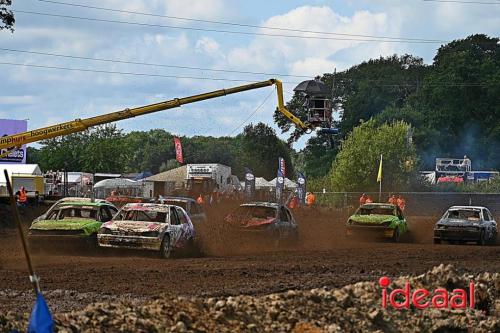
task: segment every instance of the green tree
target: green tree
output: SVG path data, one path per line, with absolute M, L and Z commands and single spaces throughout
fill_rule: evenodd
M 15 20 L 13 12 L 8 7 L 12 5 L 12 0 L 0 0 L 0 30 L 2 30 L 6 29 L 12 31 L 10 32 L 14 32 L 14 26 Z
M 269 180 L 276 177 L 278 166 L 278 157 L 285 158 L 287 178 L 295 178 L 293 164 L 292 166 L 290 150 L 291 150 L 287 144 L 278 138 L 274 129 L 263 123 L 259 123 L 255 125 L 250 124 L 245 127 L 242 136 L 241 149 L 243 153 L 245 166 L 251 168 L 255 175 L 263 177 Z
M 409 125 L 403 122 L 397 122 L 377 126 L 375 121 L 371 120 L 362 124 L 354 129 L 343 143 L 340 150 L 335 159 L 330 174 L 331 185 L 334 190 L 341 191 L 368 191 L 375 190 L 379 187 L 376 181 L 380 157 L 381 153 L 383 156 L 383 190 L 396 190 L 400 191 L 411 187 L 416 178 L 417 157 L 415 147 L 408 139 Z

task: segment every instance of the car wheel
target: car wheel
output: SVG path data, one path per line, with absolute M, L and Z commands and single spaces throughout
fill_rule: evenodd
M 479 246 L 485 245 L 485 235 L 484 231 L 481 231 L 479 238 L 477 241 L 477 245 L 481 245 Z
M 171 257 L 171 248 L 170 239 L 169 235 L 165 235 L 162 241 L 160 249 L 160 256 L 163 258 L 167 259 Z
M 434 238 L 433 241 L 434 244 L 441 244 L 441 239 Z
M 395 228 L 394 233 L 392 239 L 393 242 L 398 243 L 400 239 L 400 233 L 399 228 Z

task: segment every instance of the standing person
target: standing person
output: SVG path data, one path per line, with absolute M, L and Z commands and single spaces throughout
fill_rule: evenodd
M 313 193 L 309 192 L 307 192 L 305 200 L 308 207 L 312 207 L 314 205 L 315 201 L 315 195 Z
M 196 201 L 198 204 L 203 205 L 204 201 L 204 200 L 201 194 L 200 194 Z
M 16 194 L 16 199 L 18 206 L 22 207 L 26 206 L 27 202 L 28 202 L 27 193 L 24 186 L 22 186 L 18 192 Z
M 395 195 L 393 194 L 389 197 L 388 202 L 389 203 L 395 205 L 397 204 L 397 199 Z
M 371 196 L 367 196 L 366 199 L 366 203 L 365 201 L 366 204 L 373 203 L 373 198 L 372 200 Z
M 289 200 L 288 207 L 291 209 L 295 209 L 298 205 L 298 199 L 296 195 L 293 195 L 291 199 Z
M 359 205 L 361 206 L 365 204 L 366 202 L 368 197 L 367 196 L 364 192 L 359 199 Z
M 397 199 L 397 204 L 401 210 L 401 211 L 405 211 L 406 201 L 400 194 Z

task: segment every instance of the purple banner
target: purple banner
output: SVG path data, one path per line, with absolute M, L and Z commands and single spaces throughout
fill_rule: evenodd
M 0 137 L 19 133 L 27 131 L 27 120 L 20 120 L 0 119 Z M 17 149 L 5 157 L 0 159 L 0 163 L 26 163 L 26 147 L 24 144 L 21 149 Z M 2 149 L 1 154 L 8 150 Z

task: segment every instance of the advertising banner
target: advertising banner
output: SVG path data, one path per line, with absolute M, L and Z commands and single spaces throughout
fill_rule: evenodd
M 286 166 L 284 158 L 280 157 L 278 159 L 279 165 L 279 169 L 281 172 L 284 178 L 285 176 L 286 178 Z
M 281 170 L 279 168 L 278 171 L 276 181 L 276 202 L 280 204 L 283 203 L 283 199 L 284 181 L 285 179 Z
M 174 143 L 176 155 L 176 160 L 181 164 L 185 163 L 184 162 L 183 159 L 183 155 L 181 142 L 179 138 L 178 137 L 174 137 Z
M 253 173 L 249 168 L 245 168 L 245 190 L 244 188 L 245 197 L 246 201 L 252 201 L 254 197 L 255 191 L 255 177 Z
M 305 203 L 306 191 L 306 178 L 302 172 L 298 172 L 297 181 L 298 184 L 297 189 L 297 195 L 300 205 L 304 204 Z
M 18 120 L 0 119 L 0 137 L 11 135 L 27 131 L 27 120 Z M 16 149 L 6 156 L 0 159 L 0 163 L 13 163 L 17 164 L 22 163 L 26 163 L 26 145 L 23 145 L 20 149 Z M 0 154 L 1 154 L 11 149 L 11 148 L 7 149 L 1 149 Z

